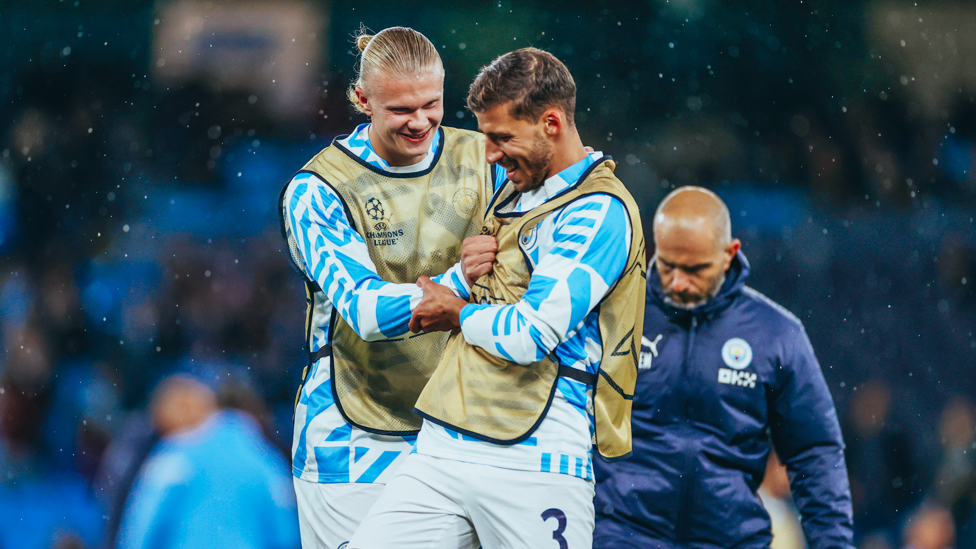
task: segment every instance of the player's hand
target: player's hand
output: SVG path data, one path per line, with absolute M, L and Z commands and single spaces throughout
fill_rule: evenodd
M 470 288 L 482 276 L 492 272 L 497 248 L 497 242 L 494 236 L 488 235 L 476 235 L 464 239 L 462 247 L 461 260 L 462 272 Z
M 449 331 L 460 326 L 460 310 L 469 303 L 456 297 L 452 291 L 445 286 L 435 283 L 426 276 L 421 276 L 416 284 L 423 289 L 423 297 L 414 311 L 409 324 L 410 331 L 416 333 L 420 332 Z

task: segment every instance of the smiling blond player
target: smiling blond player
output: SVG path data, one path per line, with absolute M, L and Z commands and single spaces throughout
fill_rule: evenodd
M 303 547 L 336 549 L 346 543 L 395 469 L 411 451 L 422 421 L 411 412 L 446 343 L 447 333 L 409 334 L 408 321 L 423 292 L 414 284 L 421 275 L 431 276 L 466 300 L 471 282 L 490 270 L 495 248 L 494 238 L 477 236 L 494 185 L 484 155 L 485 137 L 474 132 L 442 127 L 444 68 L 435 47 L 420 32 L 398 26 L 357 40 L 362 57 L 356 81 L 350 92 L 351 102 L 371 119 L 320 152 L 288 183 L 281 195 L 282 226 L 292 258 L 305 280 L 308 302 L 306 337 L 309 361 L 296 402 L 293 465 Z M 462 241 L 465 245 L 465 259 L 461 264 Z

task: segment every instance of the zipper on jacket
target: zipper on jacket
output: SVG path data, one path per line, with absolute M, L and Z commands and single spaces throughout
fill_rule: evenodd
M 694 457 L 697 452 L 689 451 L 686 446 L 684 453 L 684 461 L 682 469 L 679 497 L 678 514 L 675 536 L 679 544 L 686 544 L 688 524 L 686 519 L 692 511 L 689 507 L 691 484 L 694 477 L 692 469 L 696 461 Z M 684 428 L 688 429 L 691 422 L 689 410 L 690 403 L 689 394 L 691 388 L 689 374 L 692 368 L 692 358 L 696 333 L 698 325 L 698 320 L 696 316 L 692 316 L 686 342 L 682 368 L 684 380 L 686 387 L 684 403 L 682 412 L 685 422 Z M 694 437 L 688 437 L 683 441 L 686 445 L 694 444 Z

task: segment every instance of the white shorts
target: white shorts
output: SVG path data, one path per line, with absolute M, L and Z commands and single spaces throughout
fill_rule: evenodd
M 297 501 L 302 549 L 338 549 L 350 540 L 354 532 L 384 489 L 384 484 L 358 483 L 314 483 L 293 477 Z
M 350 542 L 349 549 L 433 549 L 438 548 L 475 549 L 481 545 L 488 548 L 563 549 L 591 549 L 594 525 L 593 484 L 583 479 L 555 473 L 522 471 L 456 461 L 411 453 L 393 476 L 380 498 L 372 507 Z

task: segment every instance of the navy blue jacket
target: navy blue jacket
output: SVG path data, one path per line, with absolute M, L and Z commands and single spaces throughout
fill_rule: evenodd
M 750 267 L 741 252 L 734 260 L 718 296 L 688 312 L 665 303 L 656 269 L 649 269 L 642 355 L 633 407 L 634 452 L 631 459 L 610 463 L 597 460 L 595 548 L 719 547 L 767 547 L 771 540 L 769 519 L 756 492 L 763 478 L 771 441 L 787 468 L 794 500 L 802 515 L 802 525 L 811 549 L 852 547 L 852 509 L 841 434 L 833 402 L 805 331 L 797 318 L 758 292 L 743 285 Z

